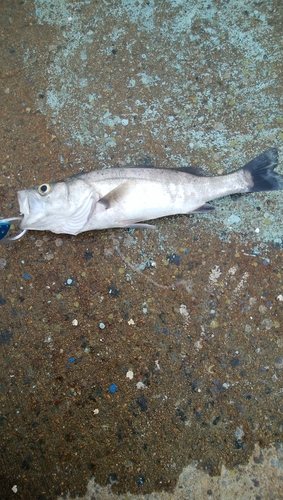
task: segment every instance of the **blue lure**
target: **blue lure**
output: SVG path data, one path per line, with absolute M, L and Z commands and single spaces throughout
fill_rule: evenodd
M 10 222 L 13 221 L 21 221 L 23 217 L 13 217 L 11 218 L 0 218 L 0 243 L 10 243 L 15 241 L 22 237 L 26 232 L 28 230 L 23 230 L 22 232 L 15 236 L 8 237 L 7 235 L 9 231 L 11 226 Z

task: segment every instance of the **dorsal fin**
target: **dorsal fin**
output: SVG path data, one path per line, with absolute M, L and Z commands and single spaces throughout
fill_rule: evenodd
M 197 176 L 201 176 L 203 177 L 207 175 L 197 167 L 189 166 L 186 167 L 169 168 L 165 170 L 169 170 L 183 172 L 188 173 Z M 117 168 L 145 168 L 159 170 L 164 170 L 164 169 L 160 167 L 156 167 L 153 165 L 149 165 L 139 164 L 137 165 L 129 165 L 121 167 L 120 166 Z
M 117 165 L 116 169 L 117 168 L 127 168 L 125 169 L 132 168 L 146 168 L 153 169 L 157 169 L 160 167 L 156 167 L 152 164 L 133 164 L 129 165 L 125 165 L 121 166 L 122 165 Z
M 171 170 L 181 171 L 179 172 L 184 172 L 197 176 L 204 177 L 207 175 L 197 167 L 189 166 L 187 167 L 178 167 Z

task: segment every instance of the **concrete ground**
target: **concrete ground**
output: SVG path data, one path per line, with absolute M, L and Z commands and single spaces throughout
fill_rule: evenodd
M 227 196 L 212 203 L 217 209 L 208 214 L 168 217 L 156 221 L 157 230 L 120 229 L 85 233 L 73 236 L 31 230 L 15 244 L 0 246 L 0 495 L 1 499 L 48 500 L 69 498 L 166 499 L 282 499 L 283 371 L 282 192 Z M 279 149 L 279 172 L 283 173 L 282 44 L 283 7 L 281 1 L 204 0 L 14 1 L 0 3 L 0 127 L 0 171 L 1 217 L 18 215 L 16 191 L 80 173 L 120 165 L 153 165 L 164 168 L 195 166 L 206 174 L 217 175 L 235 170 L 270 146 Z

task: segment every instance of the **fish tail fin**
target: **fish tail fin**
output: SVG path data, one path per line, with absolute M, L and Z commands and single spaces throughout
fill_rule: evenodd
M 248 172 L 251 177 L 253 185 L 249 189 L 250 192 L 270 191 L 283 190 L 283 176 L 273 171 L 278 166 L 278 152 L 276 148 L 270 148 L 252 160 L 243 167 L 243 171 Z

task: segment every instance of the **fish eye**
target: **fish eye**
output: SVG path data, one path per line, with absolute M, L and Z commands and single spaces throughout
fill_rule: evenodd
M 50 192 L 51 188 L 50 184 L 43 184 L 38 187 L 38 192 L 42 195 L 44 195 Z

